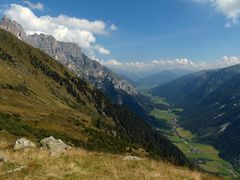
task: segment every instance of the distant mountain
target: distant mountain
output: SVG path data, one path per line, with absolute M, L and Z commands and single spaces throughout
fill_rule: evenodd
M 181 152 L 167 139 L 148 125 L 143 119 L 139 118 L 125 108 L 118 105 L 113 105 L 95 86 L 91 85 L 61 64 L 49 56 L 38 49 L 31 46 L 22 41 L 7 31 L 0 29 L 0 129 L 1 137 L 5 136 L 13 138 L 24 137 L 30 138 L 36 142 L 45 137 L 52 136 L 59 138 L 72 145 L 83 147 L 90 150 L 120 153 L 128 153 L 145 152 L 151 157 L 166 160 L 178 165 L 191 166 L 189 162 Z
M 111 69 L 115 71 L 113 72 L 115 72 L 122 77 L 124 77 L 131 80 L 132 81 L 136 81 L 145 77 L 147 77 L 153 74 L 153 72 L 146 71 L 136 70 L 134 68 L 132 69 L 127 69 L 129 68 L 123 69 L 125 68 L 120 68 L 112 66 L 111 65 Z
M 121 78 L 127 81 L 134 87 L 136 84 L 136 80 L 133 80 L 135 79 L 131 77 L 126 74 L 118 74 Z
M 9 31 L 15 35 L 20 39 L 33 46 L 40 49 L 65 66 L 79 75 L 79 77 L 83 78 L 97 86 L 97 88 L 103 91 L 112 101 L 120 104 L 124 104 L 123 100 L 123 96 L 128 95 L 133 96 L 137 95 L 137 91 L 126 81 L 122 79 L 111 70 L 103 66 L 98 62 L 91 59 L 82 53 L 81 48 L 77 44 L 68 42 L 62 42 L 58 41 L 52 36 L 41 34 L 26 35 L 24 30 L 21 25 L 16 22 L 11 20 L 6 17 L 3 17 L 0 23 L 0 27 L 4 29 Z
M 198 135 L 198 140 L 209 143 L 213 145 L 220 150 L 220 155 L 227 160 L 233 163 L 239 170 L 240 164 L 240 89 L 240 65 L 235 65 L 235 66 L 219 69 L 207 71 L 203 71 L 189 75 L 183 77 L 157 87 L 152 90 L 153 94 L 165 98 L 171 103 L 183 108 L 184 110 L 181 116 L 180 124 Z
M 162 71 L 150 76 L 140 79 L 134 82 L 136 86 L 144 87 L 144 86 L 148 88 L 152 88 L 165 83 L 171 81 L 187 74 L 189 74 L 193 72 L 189 70 L 174 69 L 176 70 L 166 70 Z

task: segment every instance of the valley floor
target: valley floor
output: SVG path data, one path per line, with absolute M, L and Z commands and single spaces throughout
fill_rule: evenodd
M 154 116 L 158 121 L 159 125 L 158 126 L 158 130 L 164 134 L 193 162 L 199 165 L 200 167 L 209 172 L 218 174 L 219 175 L 226 179 L 238 179 L 240 175 L 237 171 L 235 171 L 232 165 L 219 157 L 219 151 L 212 146 L 205 144 L 200 143 L 195 140 L 195 135 L 189 131 L 178 125 L 178 112 L 183 110 L 179 108 L 172 108 L 167 102 L 162 99 L 158 97 L 153 97 L 152 98 L 150 94 L 146 94 L 151 97 L 153 104 L 162 105 L 166 105 L 170 107 L 166 109 L 156 108 L 151 111 L 150 115 Z

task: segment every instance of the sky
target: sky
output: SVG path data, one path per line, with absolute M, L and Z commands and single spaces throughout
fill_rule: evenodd
M 22 25 L 28 34 L 41 33 L 53 35 L 57 40 L 74 42 L 78 44 L 87 55 L 110 67 L 130 70 L 135 69 L 145 70 L 170 68 L 189 68 L 204 69 L 232 65 L 240 62 L 240 0 L 60 0 L 0 0 L 0 14 L 8 16 Z

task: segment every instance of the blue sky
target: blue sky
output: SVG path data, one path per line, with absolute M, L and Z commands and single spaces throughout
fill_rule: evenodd
M 50 0 L 37 0 L 30 3 L 35 3 L 39 2 L 45 6 L 40 10 L 36 8 L 30 8 L 36 16 L 47 16 L 56 17 L 61 14 L 82 19 L 86 19 L 92 22 L 98 20 L 103 21 L 106 25 L 105 30 L 107 34 L 99 33 L 93 33 L 96 40 L 94 43 L 106 49 L 112 53 L 104 53 L 94 52 L 95 57 L 106 61 L 112 59 L 118 60 L 120 62 L 137 62 L 135 61 L 149 62 L 155 60 L 164 59 L 169 60 L 179 58 L 186 58 L 195 62 L 213 62 L 225 56 L 229 56 L 240 57 L 240 24 L 238 24 L 238 18 L 240 11 L 240 3 L 233 4 L 232 10 L 228 5 L 218 3 L 219 0 L 124 0 Z M 5 0 L 1 0 L 1 7 L 15 3 L 26 7 L 30 5 L 21 0 L 15 1 Z M 112 31 L 108 30 L 113 23 L 118 28 Z M 234 7 L 239 5 L 238 10 Z M 232 0 L 237 2 L 239 0 Z

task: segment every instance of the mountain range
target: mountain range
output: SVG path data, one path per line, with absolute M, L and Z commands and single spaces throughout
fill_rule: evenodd
M 91 84 L 81 78 L 51 57 L 38 49 L 31 46 L 20 40 L 11 33 L 4 30 L 0 29 L 0 121 L 0 129 L 1 136 L 24 137 L 30 138 L 36 142 L 44 137 L 51 136 L 60 138 L 72 146 L 83 147 L 89 150 L 117 153 L 142 153 L 155 158 L 166 160 L 178 165 L 193 167 L 192 165 L 180 150 L 143 120 L 135 115 L 127 109 L 117 104 L 112 104 L 110 100 L 100 91 Z
M 13 21 L 5 16 L 4 16 L 0 23 L 0 27 L 5 30 L 9 31 L 15 35 L 20 39 L 34 47 L 38 48 L 74 72 L 80 77 L 94 84 L 97 88 L 101 90 L 114 102 L 120 104 L 124 104 L 122 96 L 129 95 L 133 96 L 137 95 L 137 91 L 126 81 L 122 79 L 111 70 L 103 66 L 98 62 L 89 58 L 83 53 L 81 49 L 77 44 L 69 42 L 62 42 L 58 41 L 52 36 L 43 34 L 39 34 L 27 35 L 24 30 L 22 26 L 15 21 Z
M 155 158 L 166 160 L 178 165 L 193 167 L 183 153 L 159 132 L 153 129 L 146 121 L 154 125 L 155 121 L 148 113 L 152 110 L 153 106 L 150 98 L 139 93 L 125 78 L 118 75 L 106 67 L 102 66 L 98 61 L 93 60 L 85 55 L 77 44 L 57 41 L 53 36 L 42 34 L 27 35 L 22 26 L 4 16 L 0 24 L 0 73 L 0 130 L 4 135 L 25 136 L 35 140 L 51 135 L 62 139 L 70 144 L 92 150 L 119 153 L 131 152 L 136 154 L 140 152 Z M 238 91 L 240 87 L 240 64 L 229 68 L 202 71 L 195 73 L 183 70 L 162 71 L 149 77 L 136 80 L 128 79 L 136 87 L 142 86 L 153 87 L 152 94 L 166 99 L 175 108 L 183 107 L 178 124 L 196 134 L 197 141 L 214 145 L 220 152 L 220 156 L 235 165 L 236 169 L 240 166 L 239 117 L 240 95 Z
M 213 145 L 220 151 L 220 156 L 231 162 L 239 169 L 240 165 L 240 121 L 240 91 L 239 93 L 240 85 L 240 65 L 235 65 L 227 68 L 203 71 L 188 75 L 157 87 L 152 90 L 153 94 L 164 98 L 174 106 L 183 108 L 184 110 L 181 114 L 181 118 L 179 121 L 180 125 L 187 129 L 191 130 L 193 133 L 197 135 L 197 141 L 204 142 Z
M 189 74 L 193 72 L 189 70 L 179 69 L 174 69 L 172 70 L 167 70 L 161 71 L 155 74 L 142 78 L 139 79 L 135 81 L 134 82 L 133 84 L 137 87 L 141 87 L 149 89 L 157 86 L 168 82 L 178 78 L 187 74 Z

